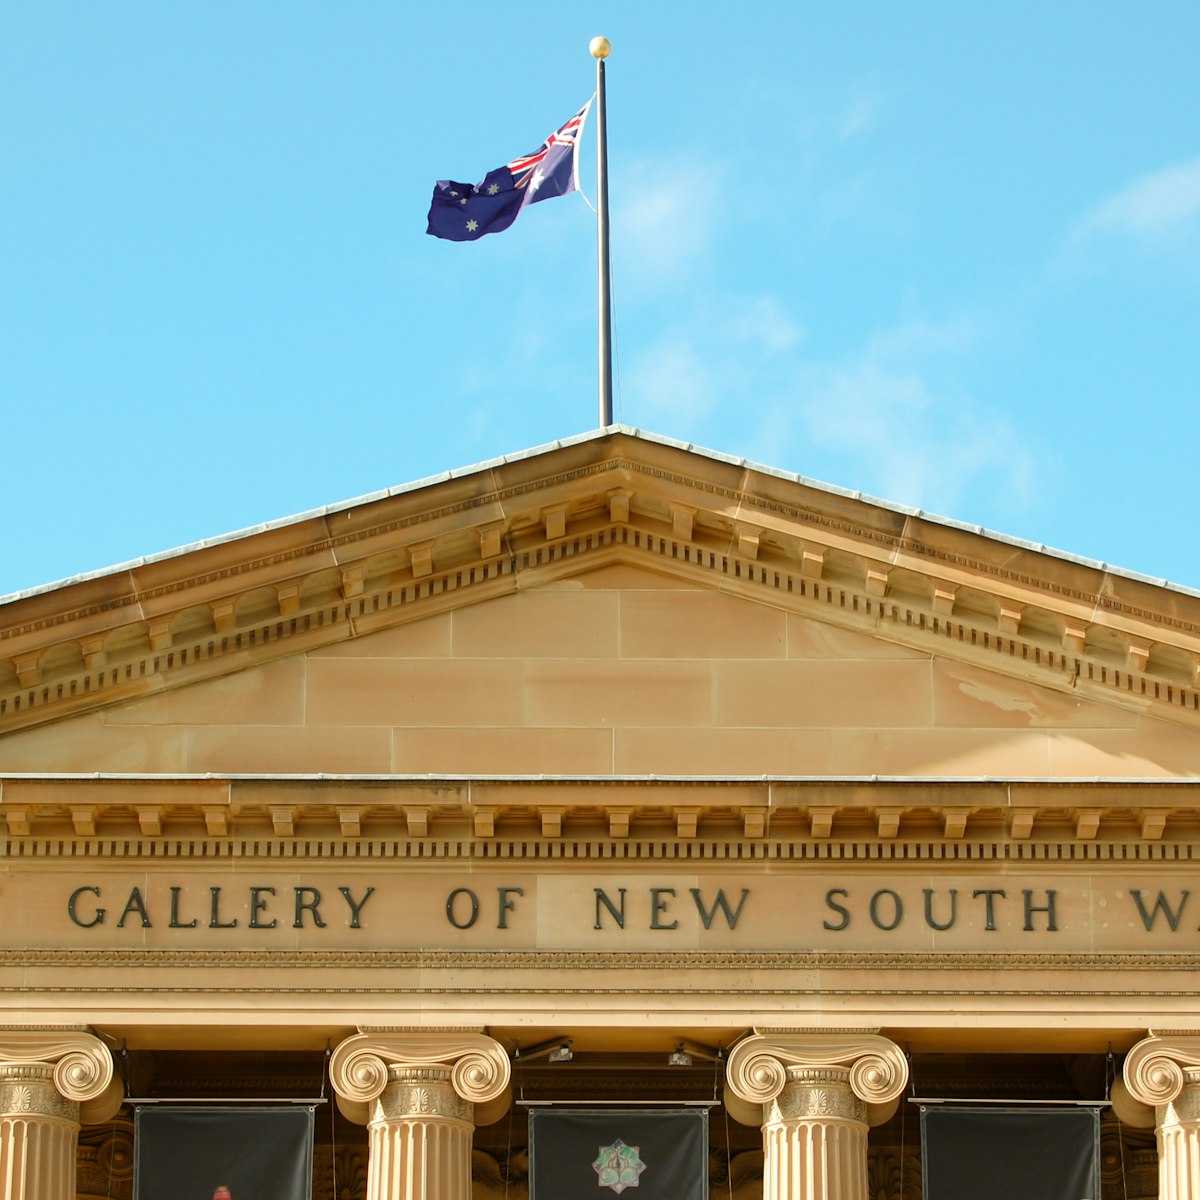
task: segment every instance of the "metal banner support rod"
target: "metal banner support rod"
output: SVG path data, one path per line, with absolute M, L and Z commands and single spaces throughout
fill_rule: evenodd
M 231 1105 L 273 1106 L 292 1105 L 311 1107 L 328 1103 L 325 1098 L 235 1097 L 128 1097 L 122 1103 L 139 1106 L 208 1105 L 224 1106 Z
M 575 1099 L 529 1100 L 523 1098 L 512 1101 L 515 1106 L 530 1108 L 546 1108 L 557 1107 L 590 1109 L 608 1107 L 627 1109 L 643 1109 L 666 1108 L 670 1109 L 697 1108 L 710 1109 L 719 1105 L 720 1100 L 617 1100 Z
M 1111 1100 L 1029 1099 L 1019 1099 L 924 1097 L 913 1096 L 907 1098 L 908 1102 L 921 1105 L 978 1106 L 1005 1106 L 1013 1108 L 1042 1107 L 1085 1107 L 1102 1108 L 1111 1106 Z

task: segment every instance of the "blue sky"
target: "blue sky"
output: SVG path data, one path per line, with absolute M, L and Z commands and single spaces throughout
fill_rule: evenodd
M 578 195 L 535 205 L 508 231 L 468 245 L 441 242 L 423 233 L 435 179 L 476 179 L 536 144 L 577 109 L 595 85 L 589 37 L 607 34 L 618 421 L 1194 587 L 1200 586 L 1194 495 L 1200 451 L 1200 6 L 1189 3 L 769 3 L 460 3 L 433 11 L 402 3 L 40 3 L 11 6 L 0 39 L 0 403 L 7 516 L 0 531 L 0 595 L 572 435 L 595 426 L 595 218 Z M 593 196 L 591 131 L 584 138 L 584 188 Z

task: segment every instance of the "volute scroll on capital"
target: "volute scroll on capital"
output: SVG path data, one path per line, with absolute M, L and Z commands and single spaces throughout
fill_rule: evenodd
M 485 1104 L 500 1097 L 509 1085 L 511 1069 L 508 1055 L 500 1044 L 486 1035 L 473 1033 L 418 1032 L 400 1033 L 371 1032 L 353 1035 L 340 1043 L 331 1056 L 329 1069 L 331 1082 L 338 1095 L 353 1103 L 368 1103 L 378 1098 L 389 1084 L 389 1066 L 449 1065 L 451 1069 L 451 1084 L 461 1099 L 476 1104 Z
M 114 1090 L 114 1069 L 112 1054 L 100 1039 L 82 1029 L 61 1029 L 0 1028 L 0 1066 L 39 1063 L 53 1064 L 53 1083 L 59 1094 L 68 1100 L 83 1103 L 100 1100 Z
M 1124 1081 L 1130 1095 L 1139 1103 L 1155 1107 L 1172 1103 L 1180 1097 L 1186 1084 L 1192 1082 L 1200 1066 L 1200 1036 L 1183 1036 L 1163 1037 L 1152 1035 L 1135 1044 L 1126 1057 L 1123 1070 Z
M 745 1102 L 767 1104 L 780 1095 L 788 1081 L 787 1067 L 841 1066 L 849 1068 L 849 1086 L 854 1095 L 870 1106 L 886 1105 L 900 1097 L 907 1082 L 908 1066 L 903 1052 L 896 1044 L 881 1036 L 870 1034 L 754 1034 L 738 1043 L 730 1053 L 727 1069 L 727 1079 L 734 1094 Z

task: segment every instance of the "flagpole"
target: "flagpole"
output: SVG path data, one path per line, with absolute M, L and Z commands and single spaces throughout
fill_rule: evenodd
M 597 70 L 596 96 L 597 116 L 597 219 L 598 253 L 598 400 L 600 428 L 606 428 L 613 423 L 612 386 L 611 309 L 606 116 L 605 59 L 611 51 L 611 45 L 606 37 L 594 37 L 588 48 L 596 60 Z

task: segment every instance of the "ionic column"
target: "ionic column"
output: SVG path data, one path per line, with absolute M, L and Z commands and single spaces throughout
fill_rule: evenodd
M 907 1062 L 900 1048 L 885 1038 L 869 1033 L 841 1034 L 767 1032 L 744 1038 L 731 1052 L 727 1069 L 727 1107 L 738 1120 L 761 1112 L 764 1152 L 764 1200 L 867 1200 L 867 1127 L 889 1119 L 907 1082 Z M 730 1106 L 729 1092 L 749 1107 Z
M 1153 1035 L 1136 1044 L 1126 1057 L 1123 1074 L 1125 1089 L 1133 1100 L 1153 1111 L 1159 1162 L 1159 1200 L 1200 1200 L 1200 1036 Z M 1137 1125 L 1136 1113 L 1114 1087 L 1113 1103 L 1119 1118 Z
M 113 1060 L 106 1046 L 82 1028 L 34 1029 L 4 1028 L 0 1030 L 0 1200 L 75 1200 L 76 1168 L 76 1144 L 82 1120 L 103 1120 L 113 1115 L 121 1101 L 120 1081 L 113 1078 Z
M 344 1115 L 369 1127 L 369 1156 L 366 1200 L 471 1200 L 471 1143 L 477 1115 L 484 1124 L 496 1119 L 507 1109 L 510 1066 L 508 1055 L 496 1040 L 476 1032 L 436 1031 L 365 1030 L 341 1043 L 331 1056 L 330 1077 Z

